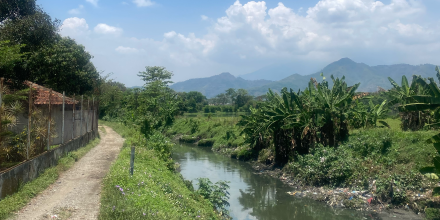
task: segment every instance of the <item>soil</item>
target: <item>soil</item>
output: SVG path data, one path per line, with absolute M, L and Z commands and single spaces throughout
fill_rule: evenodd
M 99 214 L 101 186 L 102 180 L 106 175 L 112 163 L 117 157 L 124 142 L 123 138 L 109 127 L 104 126 L 106 134 L 100 132 L 101 140 L 99 144 L 90 150 L 87 154 L 74 164 L 74 166 L 67 171 L 61 174 L 57 181 L 33 199 L 11 219 L 35 219 L 39 220 L 44 219 L 97 219 Z

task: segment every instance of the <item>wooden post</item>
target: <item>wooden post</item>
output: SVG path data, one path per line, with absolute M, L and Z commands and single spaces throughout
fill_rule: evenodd
M 80 135 L 78 136 L 82 136 L 82 131 L 83 125 L 82 127 L 83 123 L 83 94 L 81 97 L 81 101 L 80 108 L 81 106 L 80 117 Z
M 62 142 L 61 140 L 62 144 L 64 144 L 64 137 L 65 121 L 65 92 L 63 91 L 62 112 Z
M 92 116 L 92 123 L 91 130 L 93 131 L 94 130 L 94 126 L 95 112 L 94 97 L 92 97 L 92 109 L 93 109 L 92 113 L 93 111 Z
M 74 139 L 75 135 L 74 136 L 75 130 L 75 94 L 73 97 L 73 110 L 72 108 L 73 114 L 73 118 L 72 121 L 73 119 L 72 127 L 73 125 L 72 135 L 72 139 Z
M 130 166 L 130 175 L 133 175 L 134 165 L 135 149 L 135 147 L 131 147 L 131 151 Z
M 28 128 L 27 141 L 26 158 L 28 161 L 29 159 L 30 142 L 31 128 L 31 121 L 32 103 L 32 82 L 30 83 L 29 98 L 29 102 L 28 119 Z
M 49 93 L 49 109 L 48 124 L 48 130 L 47 145 L 47 151 L 51 150 L 50 149 L 50 132 L 51 126 L 50 128 L 51 118 L 51 100 L 52 88 Z
M 90 103 L 88 98 L 87 101 L 87 112 L 86 127 L 86 134 L 88 131 L 89 124 L 90 114 Z
M 92 113 L 93 111 L 92 116 L 92 132 L 93 130 L 94 123 L 95 117 L 95 97 L 92 96 Z

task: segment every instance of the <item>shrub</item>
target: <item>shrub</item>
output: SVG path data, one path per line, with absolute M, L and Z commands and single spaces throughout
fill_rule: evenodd
M 209 147 L 213 146 L 213 145 L 215 141 L 214 139 L 203 139 L 199 141 L 197 145 L 200 146 L 204 146 Z
M 248 148 L 250 147 L 242 147 L 238 149 L 237 150 L 237 158 L 241 160 L 248 160 L 252 158 L 252 153 L 250 149 Z
M 180 143 L 181 142 L 186 143 L 194 143 L 198 141 L 198 138 L 196 137 L 194 137 L 186 135 L 179 138 Z
M 425 212 L 426 214 L 426 219 L 431 220 L 440 220 L 440 209 L 432 208 L 426 208 Z
M 151 135 L 147 143 L 147 146 L 156 151 L 161 159 L 165 161 L 166 161 L 170 158 L 173 146 L 174 146 L 165 136 L 158 132 L 156 132 L 152 135 Z
M 199 183 L 198 181 L 199 188 L 197 192 L 210 202 L 218 212 L 222 215 L 228 216 L 228 210 L 225 208 L 229 206 L 228 200 L 229 198 L 229 192 L 227 191 L 229 188 L 228 183 L 230 182 L 226 181 L 219 181 L 214 184 L 207 178 L 198 178 Z

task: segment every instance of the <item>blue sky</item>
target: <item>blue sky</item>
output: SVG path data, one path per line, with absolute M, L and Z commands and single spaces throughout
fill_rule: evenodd
M 113 0 L 109 1 L 99 0 L 36 0 L 38 4 L 54 18 L 60 19 L 62 25 L 61 34 L 75 39 L 78 43 L 83 44 L 94 57 L 93 61 L 98 70 L 108 73 L 113 72 L 113 77 L 129 86 L 142 85 L 136 74 L 147 66 L 164 66 L 175 73 L 175 82 L 197 77 L 205 77 L 227 72 L 237 75 L 245 74 L 274 63 L 290 63 L 295 65 L 296 69 L 292 71 L 302 74 L 309 74 L 319 70 L 329 63 L 345 57 L 371 65 L 406 63 L 415 65 L 426 63 L 440 64 L 438 56 L 440 49 L 440 15 L 436 11 L 440 6 L 440 0 L 385 0 L 379 1 L 367 0 L 273 1 L 196 0 L 192 1 L 164 0 Z

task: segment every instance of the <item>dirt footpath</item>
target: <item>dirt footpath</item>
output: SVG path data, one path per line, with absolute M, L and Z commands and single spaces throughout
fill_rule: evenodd
M 104 126 L 106 134 L 100 132 L 101 140 L 99 144 L 92 149 L 71 168 L 62 174 L 56 182 L 36 197 L 26 206 L 21 210 L 11 219 L 21 219 L 25 220 L 32 219 L 97 219 L 99 213 L 101 185 L 102 181 L 109 169 L 111 164 L 116 158 L 123 144 L 124 139 L 118 134 L 110 128 Z

